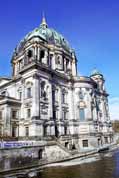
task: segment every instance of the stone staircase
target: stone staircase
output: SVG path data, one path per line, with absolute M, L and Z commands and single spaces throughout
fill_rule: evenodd
M 70 156 L 80 153 L 79 152 L 77 149 L 73 150 L 75 149 L 71 150 L 70 150 L 61 143 L 57 137 L 55 137 L 53 138 L 56 144 L 62 149 L 66 152 L 70 154 Z

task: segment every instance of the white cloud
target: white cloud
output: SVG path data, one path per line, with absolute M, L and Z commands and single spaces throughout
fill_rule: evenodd
M 119 120 L 119 97 L 114 97 L 109 99 L 109 104 L 110 114 L 111 120 Z

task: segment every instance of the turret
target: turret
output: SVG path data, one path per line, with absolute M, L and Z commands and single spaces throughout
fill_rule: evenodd
M 105 80 L 103 74 L 96 69 L 94 69 L 91 74 L 90 76 L 92 80 L 93 79 L 97 84 L 97 86 L 100 91 L 104 91 L 105 90 L 104 86 Z

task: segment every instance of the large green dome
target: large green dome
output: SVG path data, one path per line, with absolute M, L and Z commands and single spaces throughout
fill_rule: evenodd
M 53 29 L 48 27 L 48 26 L 44 17 L 43 17 L 41 25 L 37 28 L 27 34 L 24 39 L 20 42 L 16 49 L 17 53 L 21 47 L 21 45 L 22 47 L 24 43 L 34 37 L 39 37 L 44 40 L 49 44 L 52 44 L 56 46 L 61 47 L 67 51 L 71 52 L 72 50 L 69 45 L 68 41 L 59 33 L 57 32 Z

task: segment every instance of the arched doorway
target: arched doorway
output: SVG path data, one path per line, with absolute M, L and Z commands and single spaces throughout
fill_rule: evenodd
M 43 136 L 47 136 L 47 125 L 43 125 Z
M 40 149 L 38 152 L 38 159 L 42 159 L 43 157 L 43 149 Z

